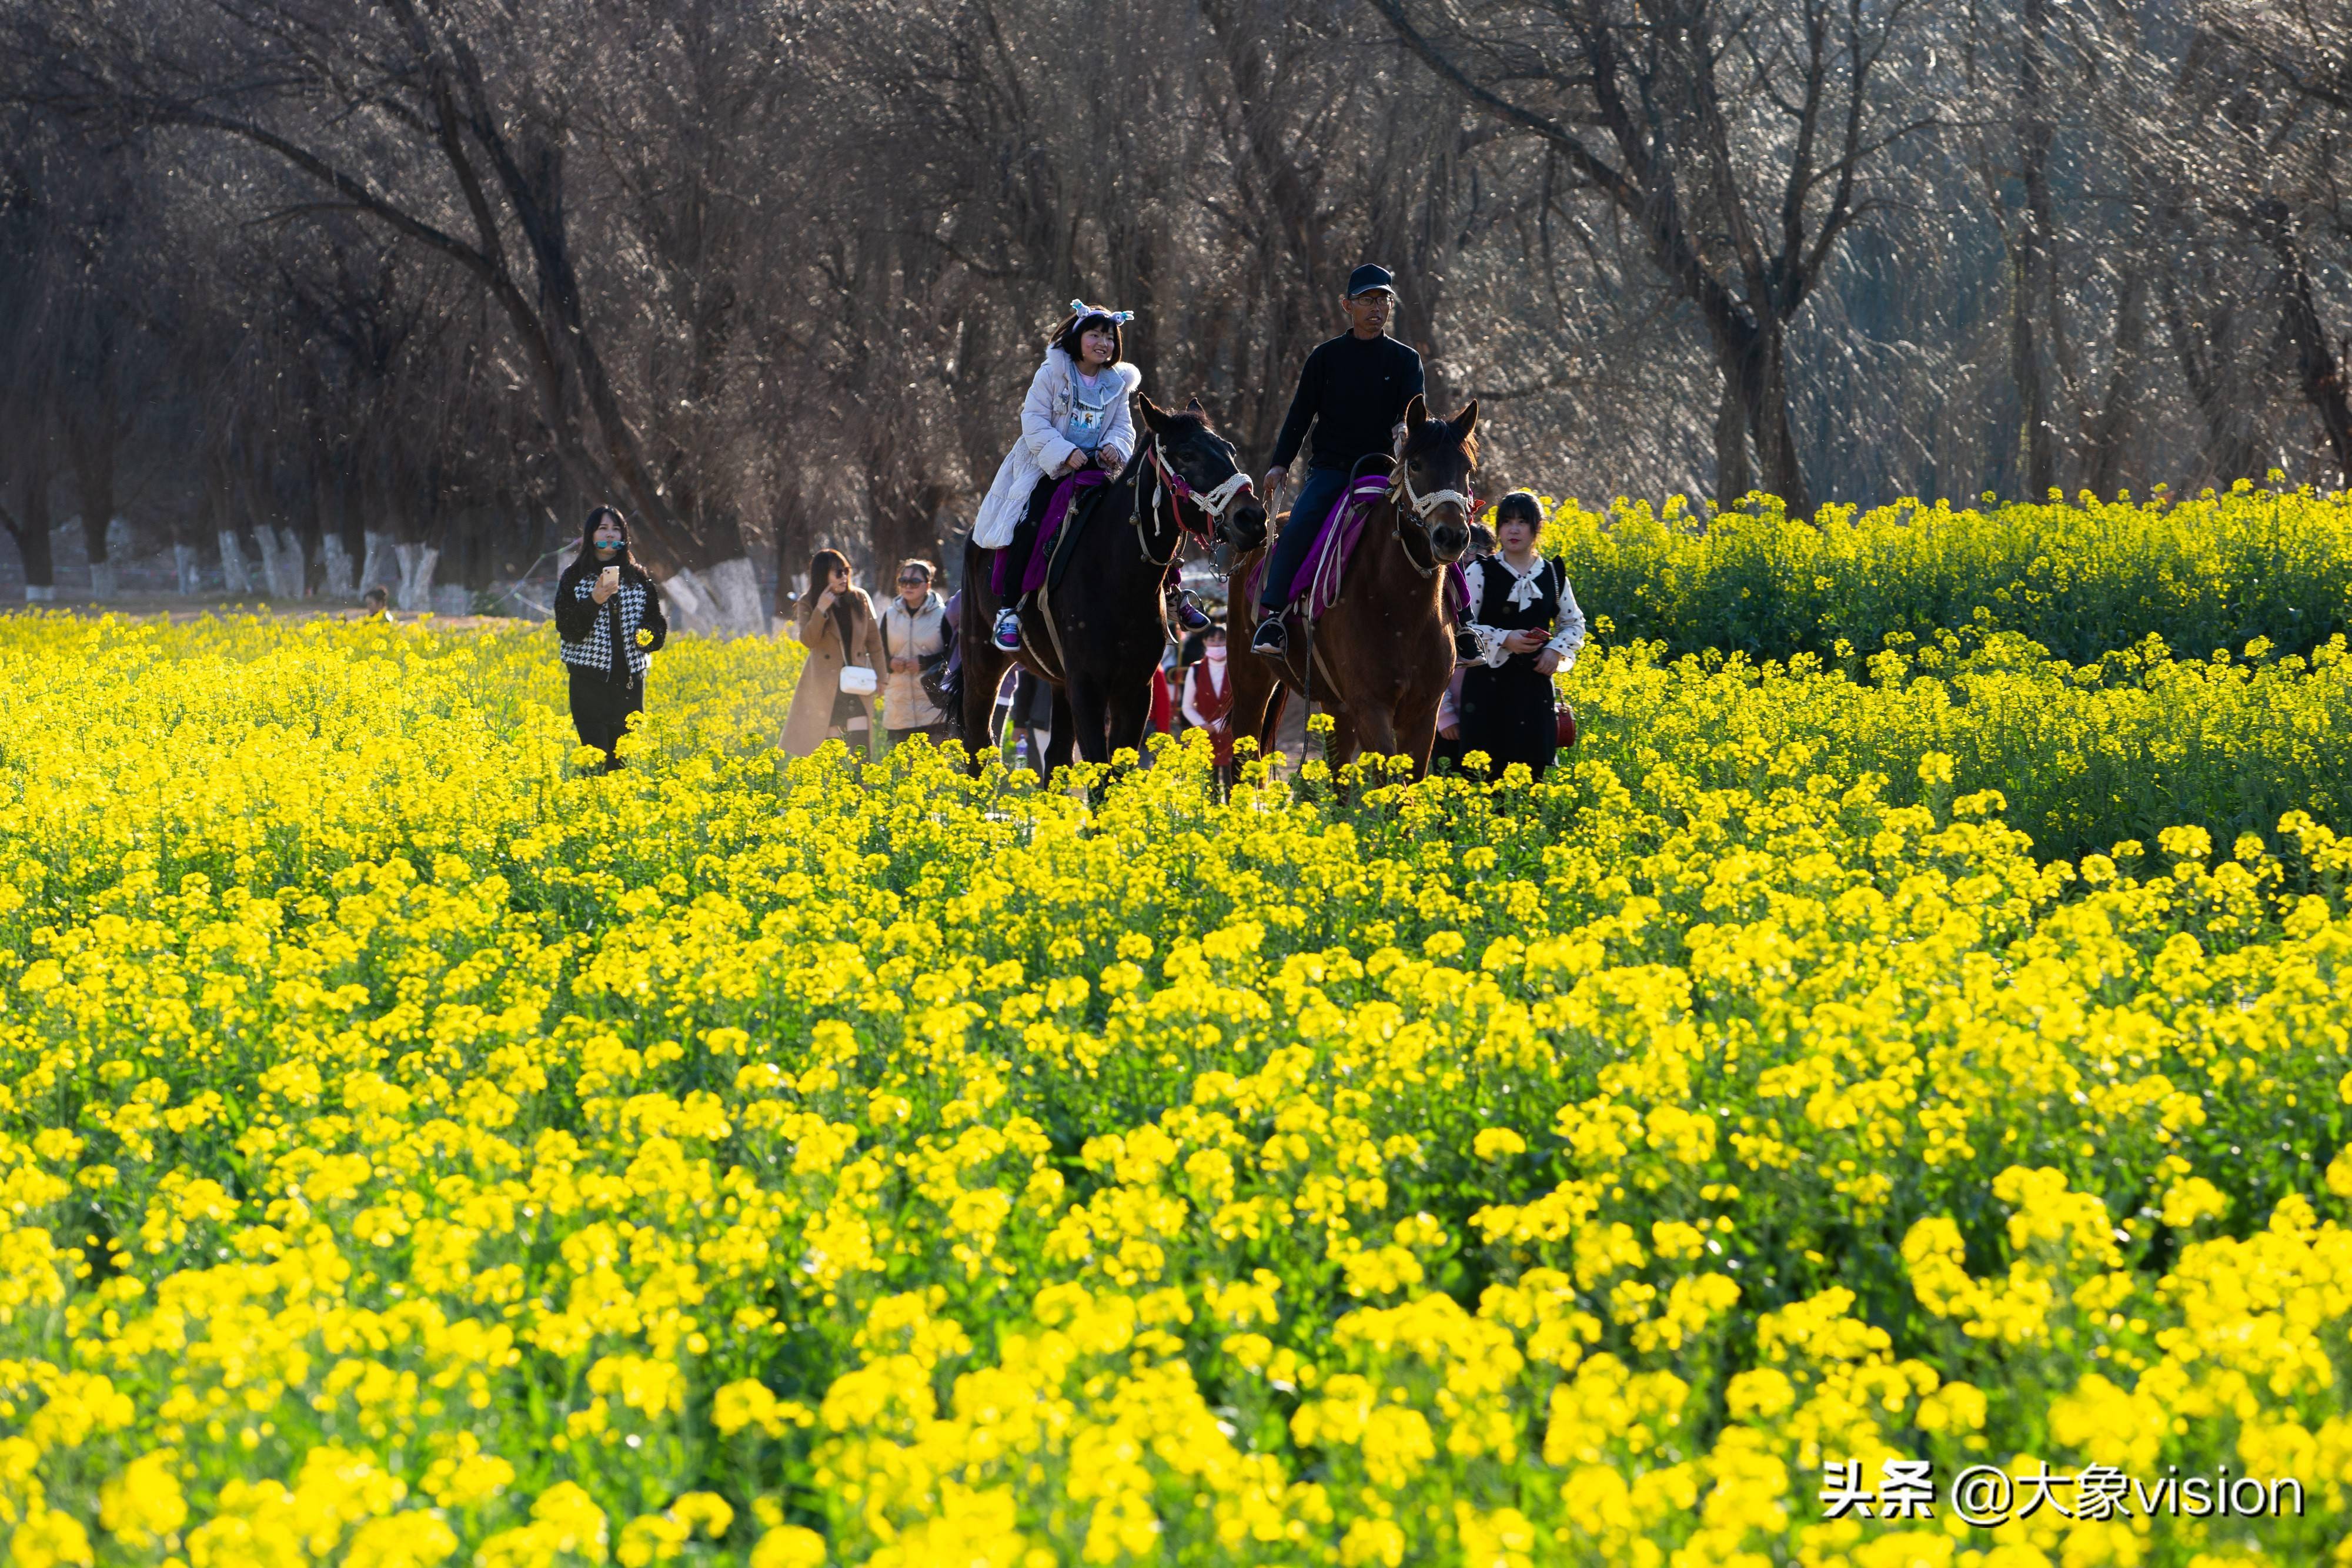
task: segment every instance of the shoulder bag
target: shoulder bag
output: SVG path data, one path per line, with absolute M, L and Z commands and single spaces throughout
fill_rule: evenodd
M 1579 743 L 1578 721 L 1572 706 L 1559 695 L 1556 685 L 1554 688 L 1556 748 L 1572 748 Z M 1565 568 L 1555 559 L 1551 563 L 1554 576 L 1556 599 L 1564 596 L 1566 585 Z
M 845 695 L 862 697 L 873 695 L 878 689 L 877 673 L 866 666 L 849 663 L 850 651 L 845 646 L 843 656 L 845 661 L 838 674 L 838 690 Z

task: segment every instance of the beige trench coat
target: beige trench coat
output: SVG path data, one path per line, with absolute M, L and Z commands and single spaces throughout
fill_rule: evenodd
M 830 610 L 819 615 L 814 610 L 815 595 L 803 596 L 793 633 L 810 652 L 787 716 L 781 745 L 788 756 L 803 757 L 813 754 L 828 737 L 835 701 L 839 693 L 839 674 L 845 664 L 856 664 L 880 673 L 885 669 L 871 601 L 864 591 L 852 587 L 846 594 L 850 607 L 850 647 L 845 651 L 836 620 Z M 870 726 L 877 724 L 874 697 L 856 698 L 863 705 Z M 853 751 L 860 750 L 864 739 L 854 731 L 849 740 Z

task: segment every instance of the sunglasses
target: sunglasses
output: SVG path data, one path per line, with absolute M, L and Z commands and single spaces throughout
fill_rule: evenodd
M 916 575 L 908 575 L 897 579 L 898 585 L 903 586 L 923 584 L 928 583 L 929 580 L 926 577 Z

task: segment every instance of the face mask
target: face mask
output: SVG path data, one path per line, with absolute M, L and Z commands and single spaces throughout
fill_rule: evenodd
M 1226 660 L 1227 649 L 1223 647 L 1213 647 L 1205 650 L 1205 656 L 1211 664 L 1222 664 Z

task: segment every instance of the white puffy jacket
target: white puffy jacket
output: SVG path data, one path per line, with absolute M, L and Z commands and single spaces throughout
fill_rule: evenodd
M 971 540 L 982 548 L 1000 549 L 1010 543 L 1036 483 L 1047 474 L 1056 472 L 1077 449 L 1064 434 L 1073 405 L 1072 382 L 1076 366 L 1059 347 L 1050 347 L 1034 378 L 1023 404 L 1021 434 L 1004 458 L 975 517 Z M 1129 400 L 1141 385 L 1141 371 L 1124 361 L 1109 368 L 1124 383 L 1123 393 L 1114 399 L 1100 450 L 1108 468 L 1122 468 L 1134 451 L 1134 432 Z

